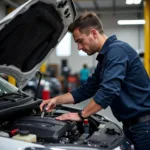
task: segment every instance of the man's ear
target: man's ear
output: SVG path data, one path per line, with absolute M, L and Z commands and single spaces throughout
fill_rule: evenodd
M 96 37 L 97 39 L 98 31 L 94 29 L 91 29 L 91 33 L 95 39 Z

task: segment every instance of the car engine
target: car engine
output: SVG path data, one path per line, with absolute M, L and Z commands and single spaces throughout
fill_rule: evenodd
M 37 139 L 37 143 L 45 145 L 46 144 L 54 144 L 58 143 L 63 144 L 67 144 L 84 145 L 101 148 L 111 148 L 115 147 L 124 141 L 124 135 L 121 128 L 114 123 L 108 120 L 101 116 L 96 114 L 90 117 L 83 122 L 65 121 L 60 121 L 55 119 L 55 117 L 60 115 L 64 113 L 64 111 L 63 110 L 55 111 L 55 113 L 51 114 L 47 113 L 45 117 L 41 119 L 40 113 L 33 109 L 31 114 L 25 115 L 20 117 L 16 116 L 15 117 L 3 122 L 1 125 L 1 131 L 2 131 L 8 134 L 10 138 L 11 138 L 17 134 L 21 131 L 27 131 L 31 134 L 32 134 L 36 135 Z
M 75 138 L 76 131 L 77 129 L 76 124 L 73 122 L 65 122 L 59 121 L 54 118 L 50 117 L 46 117 L 42 118 L 38 116 L 26 116 L 28 117 L 23 117 L 19 119 L 15 120 L 15 121 L 8 124 L 7 128 L 12 131 L 15 129 L 23 130 L 27 130 L 31 133 L 36 135 L 38 139 L 38 142 L 45 142 L 56 143 L 60 142 L 65 143 L 66 139 L 65 138 L 65 142 L 63 138 L 64 136 L 66 137 L 70 135 L 72 138 L 72 140 L 76 140 L 74 139 L 73 138 L 74 136 Z M 69 138 L 67 143 L 69 143 L 71 142 L 71 138 L 70 136 L 70 141 Z M 78 135 L 76 135 L 76 136 L 80 136 Z

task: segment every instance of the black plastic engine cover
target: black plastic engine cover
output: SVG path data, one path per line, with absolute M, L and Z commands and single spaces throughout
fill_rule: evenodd
M 54 142 L 59 142 L 60 138 L 65 135 L 66 132 L 68 131 L 72 131 L 72 130 L 75 125 L 75 123 L 71 122 L 66 122 L 55 120 L 55 118 L 50 117 L 46 117 L 42 118 L 39 116 L 30 116 L 28 117 L 24 117 L 13 122 L 12 127 L 12 129 L 26 130 L 30 131 L 31 134 L 35 134 L 37 135 L 37 139 L 40 140 L 47 142 L 51 142 L 56 143 Z

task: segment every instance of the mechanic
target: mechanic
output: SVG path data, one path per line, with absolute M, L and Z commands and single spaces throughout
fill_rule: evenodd
M 92 12 L 86 12 L 80 16 L 70 25 L 68 29 L 73 35 L 74 41 L 78 44 L 78 49 L 83 51 L 90 56 L 96 53 L 98 53 L 96 60 L 99 61 L 94 72 L 88 79 L 86 83 L 78 88 L 66 94 L 59 96 L 53 98 L 42 102 L 40 106 L 41 112 L 44 105 L 48 104 L 46 109 L 49 113 L 58 104 L 65 104 L 78 103 L 82 101 L 86 100 L 92 97 L 92 99 L 88 105 L 79 113 L 71 113 L 63 114 L 55 119 L 62 120 L 69 120 L 80 121 L 101 110 L 106 109 L 109 105 L 113 113 L 116 118 L 123 123 L 123 129 L 126 135 L 134 144 L 135 150 L 150 150 L 150 80 L 148 75 L 138 55 L 134 49 L 128 44 L 124 42 L 118 40 L 114 34 L 108 38 L 104 32 L 102 24 L 100 20 L 96 14 Z

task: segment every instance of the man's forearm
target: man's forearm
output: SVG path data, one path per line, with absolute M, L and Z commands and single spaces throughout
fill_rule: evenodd
M 73 104 L 74 103 L 74 99 L 72 95 L 70 94 L 72 93 L 66 93 L 66 94 L 55 97 L 56 100 L 56 104 Z
M 85 118 L 90 116 L 90 115 L 94 114 L 102 109 L 102 107 L 96 103 L 95 102 L 93 98 L 88 105 L 84 108 L 82 112 L 82 116 Z

